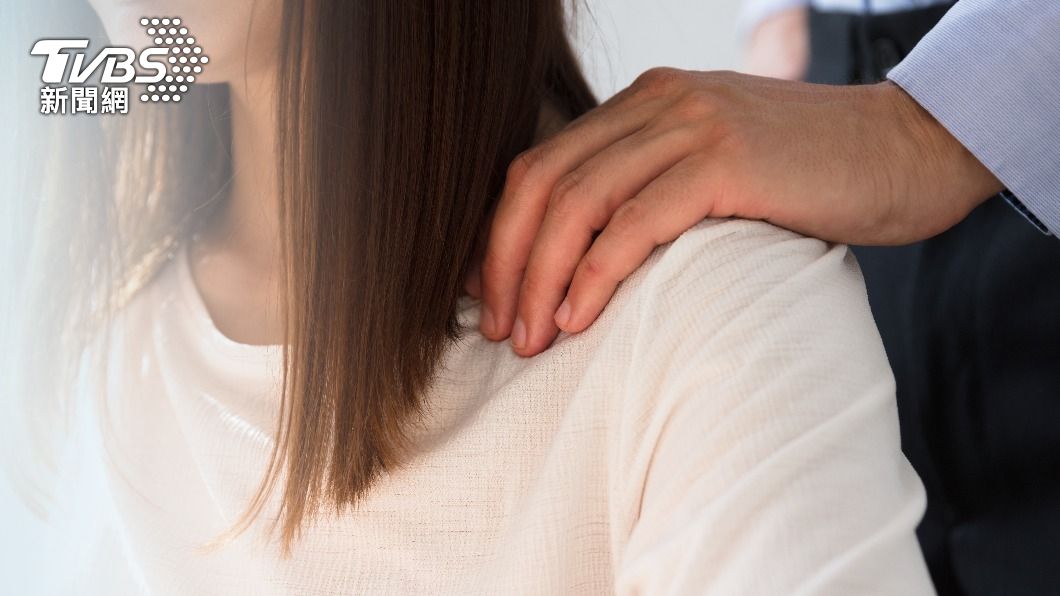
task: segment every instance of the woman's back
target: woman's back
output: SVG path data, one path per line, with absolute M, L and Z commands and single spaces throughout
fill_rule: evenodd
M 107 398 L 107 479 L 97 494 L 109 518 L 96 529 L 108 538 L 90 556 L 128 562 L 128 582 L 159 594 L 539 593 L 912 594 L 932 591 L 913 533 L 924 506 L 922 488 L 900 452 L 893 383 L 853 259 L 847 250 L 752 221 L 706 221 L 658 251 L 622 287 L 597 323 L 580 336 L 562 337 L 544 354 L 527 360 L 478 335 L 475 305 L 468 299 L 459 314 L 466 335 L 446 352 L 426 399 L 427 415 L 413 433 L 418 452 L 402 469 L 380 478 L 357 508 L 309 519 L 290 559 L 280 558 L 277 543 L 262 540 L 262 530 L 276 514 L 274 499 L 246 534 L 208 554 L 195 549 L 234 523 L 257 487 L 270 456 L 279 394 L 280 354 L 277 348 L 236 344 L 214 327 L 198 294 L 183 251 L 114 321 L 106 375 L 84 379 L 82 405 L 103 383 Z M 83 477 L 102 456 L 95 430 L 75 451 Z

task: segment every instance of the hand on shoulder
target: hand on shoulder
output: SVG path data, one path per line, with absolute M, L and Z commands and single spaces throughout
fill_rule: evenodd
M 934 235 L 959 221 L 979 203 L 1002 189 L 995 177 L 922 108 L 893 83 L 856 87 L 814 85 L 725 72 L 692 72 L 660 67 L 644 73 L 629 87 L 513 161 L 492 224 L 482 265 L 468 291 L 483 298 L 482 333 L 492 340 L 510 339 L 520 355 L 534 355 L 549 346 L 559 331 L 582 332 L 599 315 L 620 282 L 637 269 L 657 246 L 670 242 L 706 217 L 738 217 L 761 220 L 832 241 L 866 244 L 899 244 Z

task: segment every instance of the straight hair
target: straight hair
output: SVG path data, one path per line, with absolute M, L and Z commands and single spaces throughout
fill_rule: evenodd
M 533 144 L 544 102 L 573 120 L 597 105 L 568 42 L 565 0 L 513 0 L 506 2 L 284 0 L 277 110 L 284 301 L 283 387 L 272 456 L 258 489 L 229 535 L 241 532 L 260 514 L 270 494 L 280 489 L 278 523 L 284 555 L 289 553 L 306 519 L 319 511 L 357 506 L 378 478 L 406 463 L 413 449 L 408 432 L 423 413 L 425 395 L 444 349 L 461 334 L 455 314 L 466 274 L 512 160 Z M 199 222 L 216 212 L 231 176 L 227 94 L 224 85 L 196 85 L 179 106 L 133 106 L 128 117 L 108 117 L 98 124 L 76 117 L 77 133 L 52 116 L 48 152 L 59 164 L 72 158 L 78 166 L 43 176 L 48 186 L 39 190 L 38 245 L 27 274 L 36 280 L 31 332 L 37 338 L 28 368 L 45 369 L 60 346 L 67 362 L 106 326 L 107 319 L 156 274 Z M 21 388 L 35 402 L 46 384 L 39 378 Z M 84 2 L 62 2 L 85 13 Z M 72 375 L 49 376 L 69 382 Z M 61 381 L 50 387 L 61 394 Z

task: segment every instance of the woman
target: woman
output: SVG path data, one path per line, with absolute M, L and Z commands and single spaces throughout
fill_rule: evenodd
M 56 522 L 72 552 L 76 591 L 226 594 L 473 593 L 928 593 L 930 589 L 913 531 L 923 507 L 922 489 L 899 451 L 892 382 L 855 265 L 846 250 L 753 222 L 706 222 L 657 252 L 624 286 L 593 329 L 529 360 L 479 336 L 476 303 L 460 292 L 469 264 L 514 156 L 589 110 L 595 104 L 565 38 L 560 0 L 483 3 L 360 1 L 172 2 L 159 6 L 92 0 L 112 44 L 142 46 L 144 12 L 181 17 L 211 59 L 181 105 L 135 105 L 129 119 L 106 119 L 94 154 L 112 158 L 58 180 L 80 189 L 77 198 L 39 216 L 68 224 L 43 284 L 48 323 L 82 333 L 86 347 L 74 380 L 81 427 L 62 464 L 75 495 Z M 112 208 L 90 203 L 95 183 Z M 26 386 L 42 392 L 53 373 Z

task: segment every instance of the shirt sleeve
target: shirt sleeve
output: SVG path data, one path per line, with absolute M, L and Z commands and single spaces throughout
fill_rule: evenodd
M 845 246 L 829 245 L 757 222 L 702 223 L 670 245 L 648 273 L 648 293 L 638 309 L 642 321 L 627 383 L 621 438 L 620 479 L 612 491 L 636 510 L 616 569 L 618 594 L 797 594 L 801 595 L 894 594 L 913 595 L 934 593 L 914 532 L 926 506 L 923 487 L 900 449 L 894 381 L 867 303 L 864 286 L 853 257 Z
M 961 0 L 888 76 L 936 118 L 996 176 L 1018 200 L 1052 235 L 1060 235 L 1060 155 L 1060 84 L 1060 3 L 1055 0 Z

